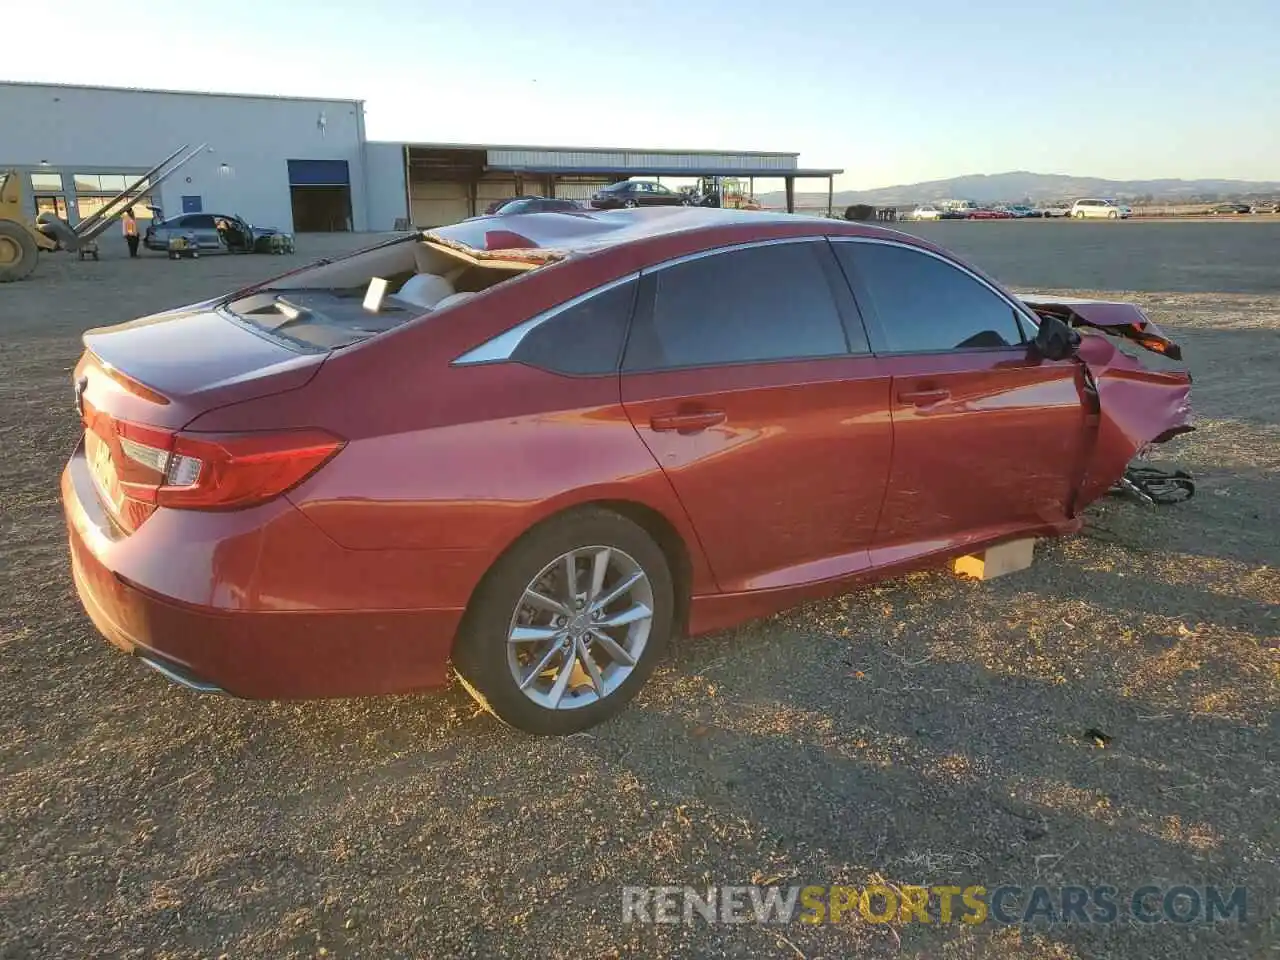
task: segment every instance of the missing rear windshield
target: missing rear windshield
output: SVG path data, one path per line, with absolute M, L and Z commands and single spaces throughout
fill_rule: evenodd
M 450 308 L 536 268 L 540 263 L 527 260 L 506 260 L 494 255 L 478 256 L 462 247 L 412 239 L 380 246 L 348 258 L 317 265 L 226 303 L 222 309 L 227 316 L 263 334 L 307 352 L 325 352 L 359 343 L 421 317 Z

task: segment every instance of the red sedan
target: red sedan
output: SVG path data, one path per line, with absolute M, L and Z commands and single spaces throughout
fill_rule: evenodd
M 85 431 L 61 478 L 75 583 L 87 612 L 109 640 L 180 683 L 248 698 L 308 698 L 410 692 L 444 684 L 449 661 L 479 702 L 524 731 L 565 734 L 617 713 L 645 681 L 675 633 L 700 634 L 1014 538 L 1075 531 L 1081 508 L 1107 491 L 1139 448 L 1188 429 L 1188 374 L 1151 369 L 1114 345 L 1120 337 L 1175 358 L 1178 350 L 1130 304 L 1024 302 L 934 245 L 893 231 L 835 220 L 693 208 L 480 218 L 315 264 L 214 300 L 86 334 L 74 388 Z

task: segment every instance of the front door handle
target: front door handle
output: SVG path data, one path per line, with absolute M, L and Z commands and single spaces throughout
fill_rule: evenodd
M 928 389 L 924 390 L 899 392 L 898 396 L 899 402 L 912 404 L 916 406 L 925 406 L 945 400 L 950 397 L 950 392 L 945 389 Z
M 702 411 L 653 416 L 650 421 L 651 428 L 655 431 L 662 432 L 677 431 L 681 433 L 692 433 L 701 431 L 724 422 L 726 418 L 724 411 L 720 410 L 704 410 Z

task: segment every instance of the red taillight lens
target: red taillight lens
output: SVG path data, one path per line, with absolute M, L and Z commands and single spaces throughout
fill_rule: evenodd
M 165 430 L 116 420 L 90 408 L 86 420 L 88 430 L 86 451 L 98 490 L 131 530 L 143 522 L 158 507 L 205 510 L 238 509 L 265 503 L 297 485 L 342 449 L 346 441 L 316 429 L 230 434 L 171 433 Z
M 298 430 L 281 432 L 215 435 L 177 434 L 166 464 L 164 484 L 156 491 L 159 506 L 189 509 L 231 509 L 252 506 L 277 497 L 297 485 L 340 451 L 346 442 L 321 430 Z

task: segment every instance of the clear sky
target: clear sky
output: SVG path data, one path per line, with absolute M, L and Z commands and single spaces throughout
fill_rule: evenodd
M 452 0 L 187 0 L 161 4 L 104 4 L 102 0 L 6 1 L 8 34 L 0 79 L 343 97 L 366 100 L 368 137 L 395 140 L 793 150 L 806 166 L 844 167 L 840 188 L 866 188 L 967 174 L 1026 170 L 1127 179 L 1153 177 L 1280 179 L 1280 0 L 830 0 L 813 4 L 755 0 L 629 0 L 615 4 L 574 0 Z

